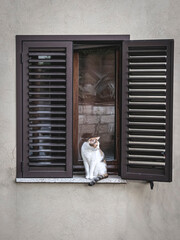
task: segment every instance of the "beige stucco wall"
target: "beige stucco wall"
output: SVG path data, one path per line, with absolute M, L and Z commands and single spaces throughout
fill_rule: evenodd
M 180 59 L 180 0 L 90 0 L 92 1 L 82 0 L 0 0 L 0 79 L 1 83 L 0 90 L 0 219 L 0 240 L 87 240 L 91 239 L 116 240 L 180 240 L 180 235 L 180 127 L 180 93 L 180 73 L 179 69 Z M 155 183 L 155 188 L 151 192 L 148 184 L 136 182 L 129 182 L 125 185 L 108 185 L 100 184 L 90 188 L 85 185 L 65 184 L 15 184 L 16 160 L 16 144 L 15 95 L 15 37 L 18 34 L 115 34 L 130 34 L 132 39 L 175 38 L 174 109 L 173 183 Z

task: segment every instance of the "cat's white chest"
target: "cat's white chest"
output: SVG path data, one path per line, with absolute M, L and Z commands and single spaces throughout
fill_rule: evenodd
M 91 163 L 92 162 L 97 162 L 98 156 L 97 151 L 89 151 L 87 154 L 87 160 L 89 163 L 90 165 Z

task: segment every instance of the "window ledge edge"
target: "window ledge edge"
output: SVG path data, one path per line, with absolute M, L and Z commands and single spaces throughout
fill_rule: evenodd
M 88 183 L 91 181 L 86 179 L 82 176 L 81 176 L 76 175 L 72 177 L 74 178 L 16 178 L 15 181 L 17 183 L 76 183 L 81 184 Z M 109 177 L 98 182 L 98 184 L 126 184 L 127 182 L 128 181 L 124 180 L 119 176 L 112 176 L 114 175 L 110 176 Z

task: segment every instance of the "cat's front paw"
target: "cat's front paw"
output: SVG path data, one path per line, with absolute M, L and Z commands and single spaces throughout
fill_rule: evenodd
M 84 178 L 89 179 L 89 175 L 85 175 L 87 176 Z
M 94 176 L 90 176 L 89 179 L 92 180 L 94 179 Z

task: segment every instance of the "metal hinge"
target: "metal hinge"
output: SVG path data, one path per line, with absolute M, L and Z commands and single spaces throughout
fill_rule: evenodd
M 153 190 L 154 186 L 154 182 L 153 181 L 149 181 L 151 190 Z

